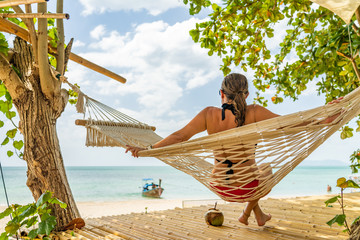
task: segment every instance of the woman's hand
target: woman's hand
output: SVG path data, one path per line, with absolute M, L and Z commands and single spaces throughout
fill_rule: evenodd
M 341 113 L 342 112 L 338 113 L 325 119 L 325 120 L 319 123 L 323 124 L 327 124 L 333 122 Z M 340 97 L 336 99 L 331 101 L 332 102 L 327 103 L 329 104 L 333 104 L 338 103 L 345 97 Z
M 330 104 L 338 103 L 345 97 L 340 97 L 336 99 L 331 101 L 332 102 L 327 103 Z
M 133 157 L 138 157 L 138 152 L 143 150 L 147 150 L 145 148 L 130 146 L 131 145 L 126 145 L 127 148 L 125 152 L 126 154 L 129 150 L 131 152 Z

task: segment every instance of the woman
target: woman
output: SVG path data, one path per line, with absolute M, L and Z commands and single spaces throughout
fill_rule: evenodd
M 265 108 L 257 105 L 251 105 L 247 106 L 246 99 L 249 95 L 248 90 L 248 83 L 246 78 L 244 75 L 236 73 L 232 73 L 223 80 L 220 92 L 222 105 L 222 109 L 215 107 L 208 107 L 204 109 L 188 123 L 185 127 L 163 139 L 149 148 L 157 148 L 188 140 L 194 135 L 200 132 L 207 130 L 207 134 L 212 134 L 255 122 L 260 121 L 278 116 Z M 258 204 L 259 199 L 249 202 L 248 202 L 243 212 L 239 218 L 240 222 L 247 225 L 251 211 L 254 211 L 257 222 L 259 226 L 263 226 L 267 221 L 271 219 L 271 215 L 264 214 Z M 131 151 L 134 157 L 138 157 L 138 152 L 145 149 L 142 148 L 127 146 L 126 152 Z M 227 163 L 217 164 L 215 162 L 213 172 L 215 173 L 224 167 L 223 165 L 227 166 Z M 253 164 L 254 158 L 249 162 L 243 164 Z
M 222 105 L 222 109 L 215 107 L 208 107 L 204 109 L 196 116 L 183 128 L 173 133 L 164 139 L 149 147 L 150 148 L 157 148 L 181 142 L 186 141 L 196 134 L 206 130 L 208 134 L 211 134 L 231 129 L 237 127 L 272 118 L 279 116 L 263 107 L 254 104 L 247 106 L 246 99 L 249 95 L 248 90 L 248 81 L 244 75 L 236 73 L 232 73 L 225 77 L 221 86 L 220 93 Z M 258 225 L 262 226 L 271 219 L 271 215 L 263 212 L 258 204 L 259 198 L 258 199 L 248 202 L 238 220 L 243 224 L 248 225 L 248 218 L 253 210 Z M 228 160 L 232 155 L 223 153 L 215 155 L 214 166 L 213 172 L 215 177 L 220 171 L 224 172 L 224 168 L 228 167 L 230 169 L 226 173 L 226 179 L 231 184 L 233 177 L 237 170 L 230 168 L 234 164 L 239 163 L 240 160 Z M 241 166 L 256 166 L 255 161 L 254 150 L 253 153 L 240 157 L 246 161 L 242 160 Z M 134 157 L 138 157 L 138 152 L 145 149 L 137 147 L 127 146 L 126 152 L 130 151 Z M 218 187 L 211 185 L 220 195 L 224 194 L 222 187 Z M 250 183 L 249 188 L 255 188 L 260 182 L 256 180 Z M 241 199 L 241 195 L 249 192 L 237 190 L 240 195 L 238 199 Z M 272 174 L 265 169 L 263 169 L 263 175 Z M 332 118 L 325 122 L 330 122 L 335 118 Z M 244 149 L 239 149 L 239 152 L 244 152 Z M 338 102 L 337 100 L 332 102 Z

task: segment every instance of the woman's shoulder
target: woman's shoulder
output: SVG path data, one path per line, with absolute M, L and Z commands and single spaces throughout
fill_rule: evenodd
M 205 108 L 201 111 L 206 115 L 206 118 L 211 118 L 215 116 L 218 116 L 219 114 L 220 111 L 221 113 L 221 108 L 216 107 L 212 106 L 209 106 Z
M 256 104 L 252 104 L 248 106 L 248 108 L 254 115 L 255 120 L 256 122 L 279 116 L 279 115 L 272 112 L 266 108 L 262 106 Z

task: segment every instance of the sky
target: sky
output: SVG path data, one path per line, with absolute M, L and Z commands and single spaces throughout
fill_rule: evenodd
M 73 52 L 126 78 L 128 83 L 123 84 L 88 69 L 74 62 L 69 63 L 66 75 L 71 83 L 77 83 L 87 95 L 143 122 L 157 127 L 157 133 L 164 137 L 184 126 L 188 122 L 200 111 L 207 106 L 221 106 L 220 98 L 218 94 L 223 77 L 220 67 L 221 59 L 216 56 L 208 56 L 207 51 L 192 41 L 188 31 L 195 27 L 195 23 L 204 20 L 207 16 L 206 12 L 196 16 L 190 16 L 187 7 L 183 5 L 182 0 L 121 0 L 73 0 L 64 2 L 64 12 L 70 13 L 70 19 L 64 22 L 66 42 L 74 38 Z M 164 165 L 160 160 L 149 158 L 133 158 L 121 148 L 103 148 L 85 147 L 86 128 L 74 125 L 76 119 L 82 119 L 82 114 L 77 114 L 74 106 L 69 104 L 57 123 L 57 130 L 65 166 L 113 166 Z M 304 161 L 303 165 L 348 165 L 350 154 L 360 147 L 360 133 L 351 139 L 340 140 L 340 132 L 336 133 Z M 313 82 L 297 101 L 287 100 L 278 105 L 272 104 L 270 99 L 273 93 L 271 89 L 263 95 L 271 102 L 268 107 L 271 111 L 283 115 L 323 105 L 325 101 L 323 96 L 317 96 L 315 82 Z M 278 49 L 278 45 L 285 33 L 284 22 L 275 26 L 276 37 L 269 42 L 269 47 L 274 54 Z M 7 158 L 2 157 L 1 162 L 4 166 L 25 166 L 25 162 L 15 157 Z M 250 83 L 252 82 L 252 72 L 244 72 L 239 68 L 233 68 L 233 72 L 239 72 L 246 75 Z M 250 105 L 255 95 L 255 88 L 251 86 L 248 101 Z M 54 12 L 54 1 L 49 1 L 49 11 Z M 356 126 L 353 121 L 350 126 Z M 1 148 L 0 153 L 5 151 Z

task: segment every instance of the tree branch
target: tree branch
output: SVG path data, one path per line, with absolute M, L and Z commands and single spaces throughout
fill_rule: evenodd
M 360 8 L 359 6 L 355 12 L 355 15 L 359 25 L 360 23 Z
M 48 100 L 54 100 L 56 94 L 55 93 L 56 89 L 55 88 L 55 82 L 51 75 L 49 62 L 48 57 L 48 44 L 47 23 L 47 19 L 38 19 L 38 54 L 40 82 L 41 88 L 43 93 Z M 38 3 L 38 13 L 47 13 L 47 3 Z M 57 90 L 60 91 L 60 89 Z
M 25 24 L 29 30 L 30 36 L 30 42 L 32 45 L 35 62 L 37 65 L 38 60 L 37 53 L 37 37 L 33 20 L 25 18 L 21 20 L 25 23 Z M 15 12 L 20 14 L 24 13 L 22 9 L 18 6 L 14 6 L 11 8 L 13 8 Z M 27 13 L 31 13 L 31 5 L 27 4 L 25 7 L 25 9 Z
M 14 101 L 15 100 L 22 97 L 22 96 L 25 92 L 25 87 L 23 83 L 15 71 L 11 66 L 7 59 L 1 54 L 0 55 L 0 79 L 4 84 L 12 97 Z
M 353 68 L 357 76 L 358 80 L 360 80 L 360 71 L 358 67 L 357 66 L 356 62 L 354 58 L 352 58 L 351 61 Z
M 353 23 L 352 26 L 353 29 L 357 35 L 358 36 L 360 36 L 360 32 L 358 27 L 357 27 L 355 23 Z
M 64 34 L 64 30 L 63 19 L 57 19 L 56 21 L 58 34 L 59 40 L 58 38 L 57 47 L 57 59 L 56 57 L 57 63 L 56 69 L 62 76 L 64 72 L 64 57 L 65 53 L 64 44 L 65 38 Z M 63 0 L 57 0 L 57 13 L 59 14 L 63 13 Z
M 70 58 L 70 57 L 72 46 L 74 39 L 75 38 L 71 38 L 70 42 L 67 45 L 65 51 L 64 62 L 64 66 L 63 71 L 65 72 L 67 68 L 68 61 Z

